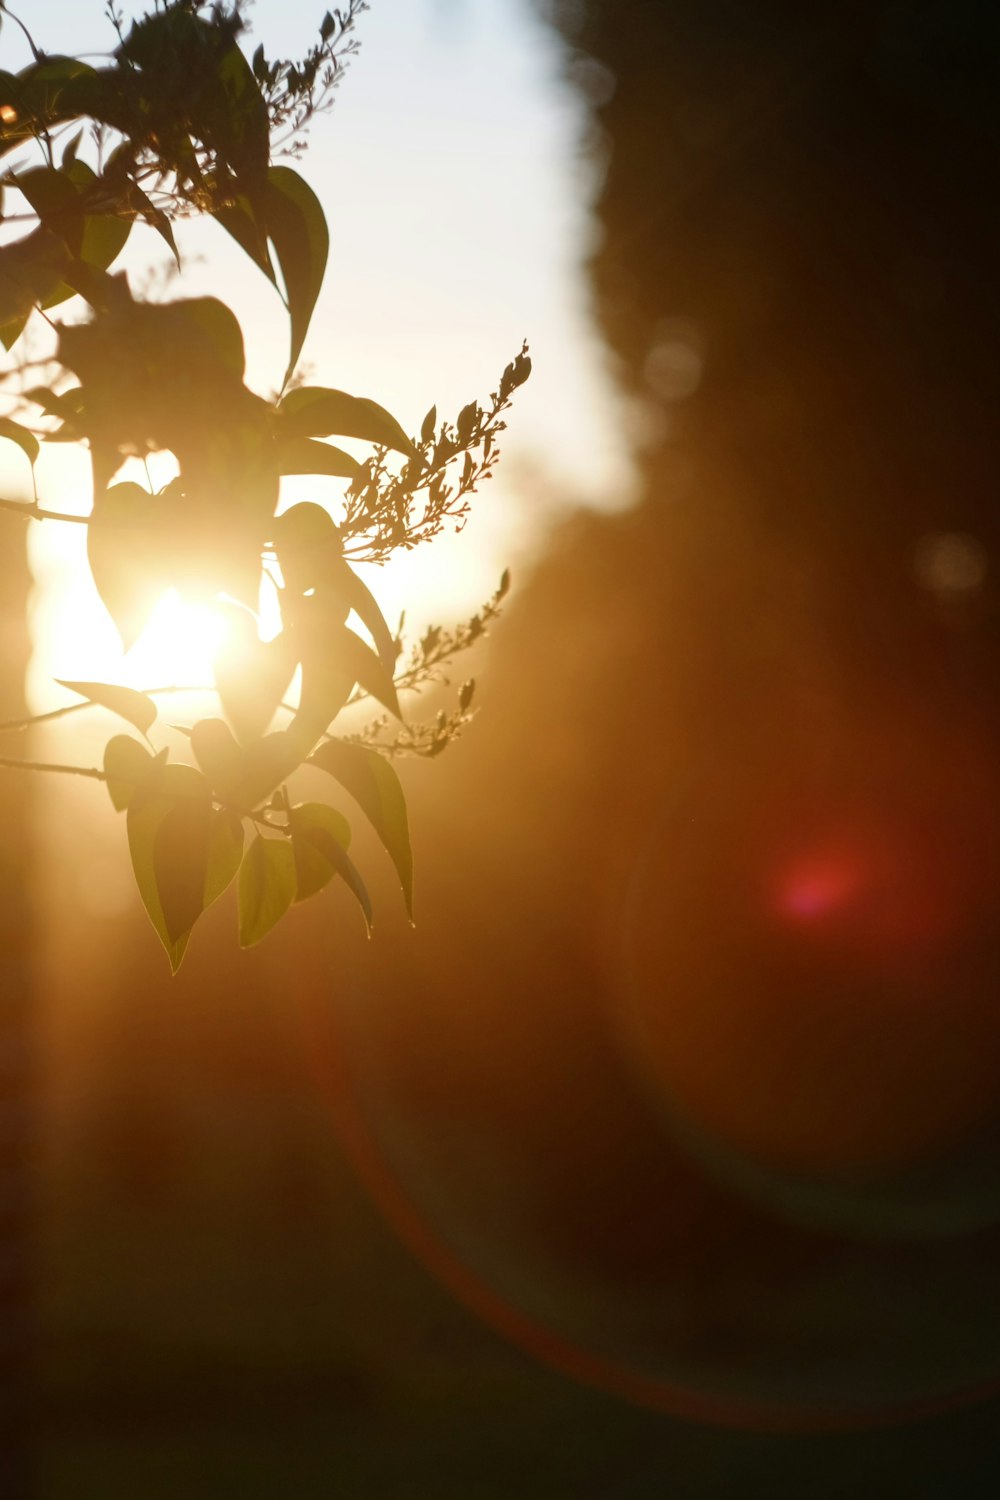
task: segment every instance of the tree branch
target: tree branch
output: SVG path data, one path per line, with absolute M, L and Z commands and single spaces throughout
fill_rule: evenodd
M 91 700 L 84 700 L 61 706 L 38 715 L 0 723 L 0 734 L 4 733 L 24 731 L 39 725 L 50 722 L 81 711 L 102 706 Z M 217 693 L 213 686 L 203 685 L 172 685 L 138 690 L 149 696 L 191 693 Z
M 52 520 L 87 525 L 90 520 L 89 516 L 50 511 L 42 508 L 38 501 L 19 501 L 0 496 L 0 509 L 19 515 L 28 520 Z
M 104 771 L 97 768 L 80 767 L 74 765 L 36 762 L 4 757 L 0 757 L 0 767 L 5 768 L 78 775 L 103 782 L 107 779 Z

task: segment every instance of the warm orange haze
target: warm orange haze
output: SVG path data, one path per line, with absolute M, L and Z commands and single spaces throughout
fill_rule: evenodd
M 45 1500 L 359 1496 L 575 1500 L 993 1497 L 1000 1479 L 996 1385 L 1000 1372 L 1000 910 L 996 399 L 995 22 L 974 0 L 920 10 L 680 0 L 373 0 L 331 113 L 313 118 L 299 171 L 323 204 L 331 245 L 296 384 L 373 400 L 401 426 L 387 472 L 434 461 L 440 423 L 489 396 L 527 338 L 534 369 L 513 391 L 495 475 L 433 542 L 392 549 L 349 534 L 356 473 L 375 437 L 309 432 L 344 452 L 320 474 L 284 472 L 243 692 L 220 704 L 211 683 L 233 604 L 169 585 L 131 647 L 87 567 L 87 526 L 30 524 L 31 599 L 17 549 L 25 519 L 0 513 L 1 721 L 39 714 L 74 701 L 54 679 L 166 691 L 146 732 L 97 706 L 3 736 L 0 757 L 97 768 L 116 733 L 229 781 L 258 790 L 252 741 L 297 726 L 332 745 L 384 719 L 368 745 L 407 749 L 362 799 L 312 752 L 249 806 L 251 838 L 273 845 L 298 806 L 331 806 L 315 862 L 287 860 L 250 920 L 238 881 L 185 928 L 188 892 L 165 889 L 158 913 L 135 887 L 134 815 L 95 780 L 1 770 L 0 959 L 9 1000 L 0 1071 L 30 1143 L 0 1158 L 34 1194 L 34 1231 L 0 1313 L 16 1329 L 34 1282 L 33 1376 L 0 1357 L 0 1389 L 27 1390 Z M 324 526 L 317 502 L 365 555 L 337 618 L 382 665 L 402 610 L 407 651 L 477 617 L 507 566 L 514 580 L 469 646 L 426 675 L 394 661 L 402 727 L 379 674 L 346 711 L 305 650 L 258 728 L 254 687 L 278 674 L 288 591 L 305 619 L 326 586 Z M 290 319 L 260 266 L 214 222 L 180 223 L 181 276 L 153 228 L 140 222 L 115 268 L 166 298 L 223 298 L 244 331 L 246 389 L 273 408 L 280 447 Z M 42 505 L 85 516 L 93 503 L 87 450 L 48 444 L 35 470 Z M 257 0 L 247 18 L 270 56 L 302 53 L 322 19 L 305 0 Z M 113 46 L 83 4 L 41 0 L 23 17 L 51 49 Z M 176 476 L 171 453 L 150 451 L 115 476 L 158 491 Z M 26 454 L 1 443 L 0 498 L 31 501 Z M 3 70 L 27 67 L 31 52 L 8 13 L 0 30 Z M 236 744 L 191 726 L 222 713 Z M 347 820 L 350 865 L 327 862 Z M 304 526 L 283 544 L 280 515 Z

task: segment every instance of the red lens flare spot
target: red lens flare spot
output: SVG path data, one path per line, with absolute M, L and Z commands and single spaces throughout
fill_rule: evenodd
M 834 857 L 821 857 L 806 861 L 792 870 L 783 881 L 779 890 L 777 903 L 779 910 L 793 917 L 809 921 L 843 910 L 857 895 L 863 884 L 862 872 L 854 862 Z

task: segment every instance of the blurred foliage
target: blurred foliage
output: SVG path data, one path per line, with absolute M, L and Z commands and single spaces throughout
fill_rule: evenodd
M 176 970 L 198 917 L 235 880 L 241 944 L 256 944 L 292 905 L 340 877 L 355 895 L 370 926 L 372 904 L 348 852 L 350 826 L 332 806 L 294 803 L 287 782 L 304 762 L 323 769 L 358 801 L 391 855 L 412 915 L 412 861 L 403 791 L 383 753 L 437 754 L 468 721 L 472 684 L 427 727 L 404 724 L 397 690 L 439 679 L 441 665 L 474 642 L 496 612 L 508 584 L 460 631 L 431 630 L 398 667 L 404 648 L 351 562 L 380 562 L 465 523 L 472 494 L 492 473 L 510 399 L 531 371 L 526 347 L 507 365 L 486 405 L 470 400 L 451 423 L 430 409 L 415 437 L 375 400 L 296 381 L 296 368 L 324 277 L 330 240 L 323 207 L 303 177 L 275 154 L 299 155 L 308 122 L 327 105 L 354 43 L 360 0 L 323 16 L 318 41 L 300 62 L 269 60 L 262 47 L 246 58 L 244 6 L 161 0 L 130 27 L 108 6 L 118 43 L 106 67 L 44 52 L 5 4 L 0 10 L 29 40 L 34 60 L 18 74 L 0 73 L 0 152 L 5 158 L 3 224 L 17 227 L 0 248 L 0 340 L 14 351 L 32 320 L 48 324 L 55 341 L 40 384 L 26 378 L 39 362 L 26 360 L 5 373 L 15 414 L 0 419 L 0 437 L 19 446 L 34 471 L 41 443 L 86 443 L 92 456 L 93 504 L 89 517 L 60 516 L 39 503 L 0 502 L 35 519 L 86 520 L 90 572 L 128 651 L 165 591 L 228 604 L 229 633 L 216 662 L 215 683 L 226 720 L 210 718 L 186 727 L 195 764 L 179 764 L 128 735 L 109 741 L 102 768 L 53 767 L 106 780 L 115 808 L 126 813 L 132 865 L 147 912 Z M 212 215 L 274 286 L 289 315 L 289 360 L 276 396 L 266 399 L 246 386 L 243 332 L 230 308 L 213 296 L 154 301 L 111 270 L 138 219 L 158 231 L 181 266 L 173 224 L 195 214 Z M 64 685 L 127 721 L 147 741 L 159 714 L 152 696 L 110 684 L 79 682 Z M 321 505 L 303 502 L 277 516 L 282 477 L 310 474 L 349 481 L 339 522 Z M 330 734 L 340 710 L 367 696 L 402 727 L 389 735 L 385 719 L 348 741 Z M 178 474 L 158 491 L 117 477 L 125 460 L 170 452 Z M 282 630 L 264 643 L 256 619 L 265 575 L 279 593 Z M 372 456 L 361 460 L 325 441 L 334 436 L 366 444 Z M 282 701 L 297 670 L 302 684 L 295 708 Z M 267 732 L 280 709 L 290 716 L 284 728 Z M 49 313 L 66 302 L 71 315 L 57 323 Z M 353 612 L 368 638 L 348 627 Z

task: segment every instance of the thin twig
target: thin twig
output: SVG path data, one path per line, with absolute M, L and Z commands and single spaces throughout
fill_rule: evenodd
M 61 764 L 36 762 L 4 757 L 0 757 L 0 767 L 12 769 L 19 769 L 40 772 L 49 772 L 71 774 L 101 781 L 107 781 L 106 773 L 98 768 Z
M 38 715 L 0 723 L 0 733 L 24 731 L 44 723 L 59 719 L 74 713 L 101 706 L 90 699 L 65 705 Z M 206 685 L 170 685 L 138 690 L 148 696 L 191 693 L 216 693 L 216 688 Z

